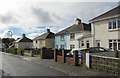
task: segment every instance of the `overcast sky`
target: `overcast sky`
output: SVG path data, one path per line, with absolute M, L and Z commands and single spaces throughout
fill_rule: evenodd
M 21 37 L 21 36 L 24 32 L 27 36 L 28 37 L 32 39 L 40 35 L 45 32 L 46 32 L 47 27 L 48 28 L 52 29 L 50 30 L 56 33 L 65 28 L 70 26 L 75 23 L 75 18 L 77 17 L 81 19 L 83 21 L 81 22 L 89 23 L 89 20 L 111 9 L 117 6 L 119 0 L 112 0 L 112 2 L 109 1 L 111 0 L 97 0 L 97 3 L 96 0 L 92 0 L 88 2 L 88 0 L 55 0 L 43 0 L 45 1 L 39 0 L 4 0 L 0 0 L 0 36 L 1 38 L 5 37 L 9 37 L 11 35 L 7 32 L 10 31 L 12 32 L 12 37 L 14 38 Z

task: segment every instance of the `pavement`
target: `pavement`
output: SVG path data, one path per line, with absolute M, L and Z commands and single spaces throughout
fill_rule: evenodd
M 29 61 L 37 64 L 42 65 L 49 68 L 54 69 L 54 70 L 62 72 L 68 75 L 69 76 L 109 76 L 109 74 L 101 72 L 95 71 L 91 69 L 86 68 L 88 67 L 82 66 L 75 66 L 64 63 L 65 64 L 56 62 L 52 59 L 41 59 L 40 56 L 34 57 L 23 56 L 10 54 L 8 53 L 3 53 L 5 54 L 19 58 L 21 58 L 27 61 Z

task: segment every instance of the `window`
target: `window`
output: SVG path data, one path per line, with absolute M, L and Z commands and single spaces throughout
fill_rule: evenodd
M 113 21 L 113 29 L 116 29 L 116 21 Z
M 75 39 L 75 33 L 71 33 L 70 35 L 70 39 Z
M 108 24 L 108 28 L 111 29 L 116 29 L 120 28 L 120 19 L 113 19 L 109 21 Z
M 118 28 L 120 28 L 120 18 L 118 21 Z
M 109 22 L 109 29 L 112 29 L 112 22 Z
M 120 39 L 114 39 L 112 40 L 113 39 L 109 40 L 109 48 L 113 50 L 115 49 L 120 50 Z
M 75 48 L 75 45 L 70 45 L 70 49 L 71 49 Z
M 61 35 L 60 37 L 61 41 L 64 41 L 64 35 Z
M 37 39 L 36 42 L 37 44 Z
M 120 39 L 118 39 L 118 50 L 120 50 Z
M 61 49 L 64 49 L 64 45 L 61 45 Z
M 84 46 L 84 41 L 82 41 L 81 44 L 81 46 Z
M 120 41 L 118 44 L 118 50 L 120 50 Z

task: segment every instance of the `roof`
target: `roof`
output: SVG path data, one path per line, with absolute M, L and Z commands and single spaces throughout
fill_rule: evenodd
M 80 23 L 81 24 L 76 25 L 78 24 L 75 24 L 57 33 L 58 34 L 62 34 L 74 32 L 78 32 L 86 30 L 87 31 L 91 31 L 91 25 L 90 24 Z
M 85 38 L 89 38 L 92 37 L 91 33 L 87 34 L 86 34 L 79 37 L 78 40 Z
M 26 37 L 23 37 L 19 39 L 14 42 L 32 42 L 32 40 Z
M 116 7 L 100 15 L 90 20 L 91 21 L 97 20 L 100 19 L 107 17 L 110 17 L 111 16 L 120 14 L 120 5 Z
M 44 39 L 50 38 L 54 38 L 54 33 L 50 32 L 49 33 L 45 33 L 33 39 L 33 40 Z

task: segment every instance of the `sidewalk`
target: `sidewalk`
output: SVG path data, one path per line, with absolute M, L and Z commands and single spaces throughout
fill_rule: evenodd
M 52 59 L 40 59 L 40 56 L 34 57 L 21 56 L 17 55 L 12 55 L 20 58 L 21 58 L 25 60 L 33 62 L 39 64 L 43 65 L 47 67 L 49 67 L 56 70 L 63 72 L 69 75 L 70 76 L 108 76 L 110 75 L 100 72 L 94 71 L 90 69 L 88 69 L 85 67 L 79 66 L 75 66 L 67 64 L 64 64 L 56 62 Z M 13 54 L 8 54 L 11 55 Z

